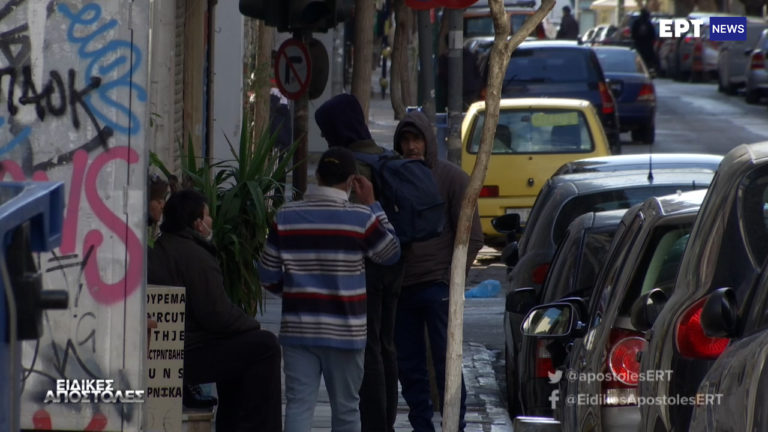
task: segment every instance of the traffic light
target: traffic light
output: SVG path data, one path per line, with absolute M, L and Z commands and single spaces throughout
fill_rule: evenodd
M 354 10 L 354 0 L 239 0 L 239 8 L 242 15 L 263 20 L 269 26 L 275 27 L 282 32 L 288 31 L 305 30 L 323 32 L 352 17 Z
M 280 31 L 289 31 L 289 3 L 286 1 L 262 0 L 239 0 L 239 9 L 242 15 L 262 20 L 269 26 L 275 27 Z
M 290 0 L 289 25 L 292 30 L 306 30 L 324 32 L 342 22 L 348 19 L 353 15 L 354 5 L 354 0 Z

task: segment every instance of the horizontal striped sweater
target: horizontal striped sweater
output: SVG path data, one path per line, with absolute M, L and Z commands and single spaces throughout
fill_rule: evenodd
M 261 283 L 269 291 L 282 295 L 281 344 L 323 346 L 345 349 L 363 349 L 366 342 L 366 290 L 364 257 L 381 264 L 392 264 L 400 258 L 400 246 L 393 229 L 378 201 L 369 206 L 349 202 L 345 192 L 335 188 L 311 185 L 303 200 L 287 203 L 281 207 L 270 230 L 258 267 Z

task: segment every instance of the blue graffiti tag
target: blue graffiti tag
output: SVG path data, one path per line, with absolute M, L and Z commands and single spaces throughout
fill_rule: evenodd
M 134 73 L 139 70 L 142 59 L 142 52 L 134 43 L 124 40 L 110 40 L 104 45 L 103 41 L 93 42 L 98 37 L 104 35 L 118 25 L 117 20 L 111 19 L 96 27 L 103 14 L 100 5 L 93 3 L 84 6 L 75 13 L 64 3 L 58 5 L 58 11 L 71 22 L 67 31 L 68 40 L 72 43 L 79 45 L 78 56 L 89 61 L 83 79 L 87 84 L 94 77 L 101 77 L 102 81 L 99 87 L 84 98 L 96 117 L 119 133 L 134 135 L 141 130 L 141 122 L 138 116 L 130 110 L 128 102 L 121 101 L 119 90 L 128 88 L 130 98 L 134 92 L 138 101 L 145 102 L 147 98 L 147 92 L 142 86 L 132 81 Z M 92 96 L 97 98 L 104 107 L 110 107 L 125 115 L 124 124 L 110 117 L 92 100 Z M 118 75 L 113 79 L 110 74 Z
M 31 132 L 31 127 L 24 127 L 19 134 L 18 134 L 8 143 L 0 147 L 0 157 L 10 152 L 22 142 L 28 138 Z M 0 116 L 0 127 L 5 126 L 5 118 Z

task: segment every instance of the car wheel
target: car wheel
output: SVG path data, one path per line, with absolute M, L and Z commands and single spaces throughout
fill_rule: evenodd
M 760 94 L 756 91 L 752 90 L 745 92 L 745 99 L 748 104 L 754 104 L 758 103 L 760 98 Z
M 518 395 L 516 372 L 514 366 L 514 359 L 512 359 L 509 351 L 509 347 L 505 346 L 505 362 L 506 384 L 507 405 L 509 417 L 512 419 L 522 414 L 522 409 Z
M 653 144 L 655 140 L 655 125 L 652 121 L 651 123 L 645 126 L 638 129 L 632 130 L 631 134 L 633 142 L 637 142 L 645 144 Z

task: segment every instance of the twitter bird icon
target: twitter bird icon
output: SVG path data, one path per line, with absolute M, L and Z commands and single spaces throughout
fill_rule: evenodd
M 559 383 L 561 379 L 563 374 L 563 370 L 556 370 L 554 373 L 548 372 L 549 383 L 551 384 L 555 384 Z

